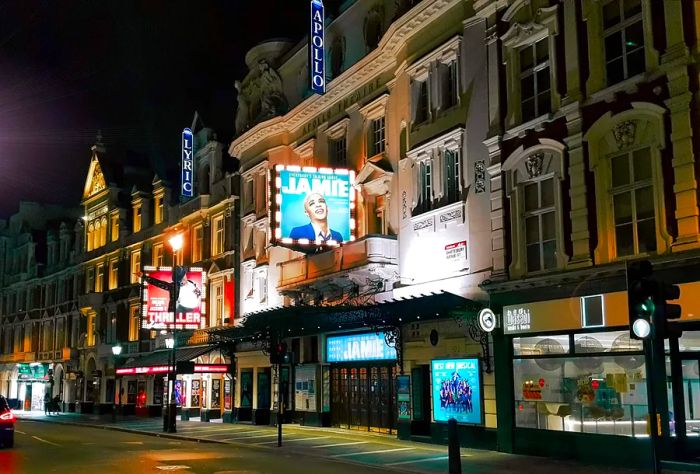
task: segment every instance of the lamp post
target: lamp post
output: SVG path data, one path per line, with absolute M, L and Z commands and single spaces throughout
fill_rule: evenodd
M 118 358 L 121 354 L 122 350 L 122 346 L 118 344 L 112 347 L 112 351 L 114 358 L 115 382 L 118 378 L 119 383 L 117 393 L 118 398 L 119 396 L 119 408 L 121 413 L 121 379 L 117 375 Z M 112 421 L 116 423 L 116 407 L 115 402 L 113 399 L 112 414 Z
M 176 401 L 174 396 L 176 375 L 176 365 L 177 363 L 175 346 L 176 342 L 177 303 L 179 296 L 179 291 L 182 277 L 178 274 L 177 270 L 176 254 L 183 246 L 184 242 L 184 238 L 182 234 L 178 233 L 169 238 L 168 241 L 171 247 L 173 256 L 172 274 L 174 297 L 175 303 L 172 332 L 172 341 L 169 347 L 171 349 L 172 363 L 169 367 L 169 380 L 172 372 L 172 381 L 168 388 L 168 397 L 169 401 L 168 410 L 168 427 L 167 432 L 172 433 L 176 432 Z

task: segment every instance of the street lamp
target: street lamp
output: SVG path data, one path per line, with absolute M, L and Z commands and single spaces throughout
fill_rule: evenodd
M 176 253 L 181 250 L 184 244 L 184 239 L 183 234 L 177 233 L 168 239 L 171 248 L 173 253 L 172 265 L 173 295 L 170 295 L 174 298 L 175 303 L 172 332 L 172 338 L 166 340 L 166 345 L 171 351 L 172 364 L 169 368 L 169 379 L 168 396 L 169 400 L 168 411 L 168 427 L 167 432 L 172 433 L 176 433 L 176 412 L 175 387 L 177 374 L 176 371 L 176 352 L 175 348 L 176 334 L 177 308 L 177 302 L 179 298 L 179 293 L 181 276 L 178 275 L 177 271 Z M 172 372 L 172 381 L 170 382 L 170 375 Z
M 115 381 L 117 378 L 119 382 L 117 393 L 118 398 L 119 397 L 119 410 L 121 413 L 121 378 L 118 378 L 117 372 L 117 368 L 118 364 L 117 361 L 122 352 L 122 346 L 118 344 L 112 347 L 112 352 L 114 356 Z M 112 416 L 112 421 L 115 422 L 116 420 L 116 409 L 115 402 L 113 399 Z

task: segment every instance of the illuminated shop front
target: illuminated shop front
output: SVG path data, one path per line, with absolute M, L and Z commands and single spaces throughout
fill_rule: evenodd
M 44 410 L 44 396 L 47 391 L 51 394 L 51 388 L 50 386 L 51 378 L 49 374 L 49 364 L 43 363 L 21 363 L 16 366 L 17 370 L 16 385 L 16 397 L 19 401 L 19 406 L 24 410 Z

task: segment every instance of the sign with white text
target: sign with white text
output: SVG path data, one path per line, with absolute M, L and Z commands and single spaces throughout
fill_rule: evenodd
M 144 279 L 142 321 L 142 328 L 147 329 L 201 329 L 206 326 L 206 320 L 203 316 L 206 312 L 206 273 L 200 268 L 191 268 L 187 270 L 185 277 L 180 283 L 176 305 L 176 315 L 169 311 L 170 291 L 173 285 L 171 269 L 162 267 L 158 268 L 146 266 L 144 270 Z
M 354 211 L 355 207 L 354 172 L 344 169 L 339 169 L 287 166 L 280 165 L 276 167 L 275 186 L 276 193 L 275 238 L 278 243 L 287 244 L 316 245 L 335 245 L 355 239 L 355 226 Z
M 193 195 L 193 144 L 193 133 L 189 128 L 185 128 L 182 133 L 181 158 L 181 195 L 185 197 L 192 197 Z
M 457 262 L 467 262 L 467 241 L 462 241 L 451 244 L 445 245 L 445 257 L 448 263 Z
M 480 384 L 480 367 L 478 358 L 469 359 L 439 360 L 432 360 L 432 373 L 433 415 L 434 420 L 438 422 L 446 422 L 453 417 L 459 423 L 482 424 L 482 418 Z
M 324 31 L 325 27 L 324 22 L 324 8 L 322 0 L 311 0 L 310 10 L 311 14 L 310 22 L 309 49 L 310 59 L 309 63 L 310 67 L 310 78 L 312 91 L 319 94 L 325 94 L 325 71 L 324 48 Z
M 331 336 L 326 338 L 326 348 L 327 362 L 346 362 L 380 360 L 396 360 L 397 356 L 396 349 L 387 345 L 384 333 L 365 333 L 361 334 L 356 334 L 340 336 Z

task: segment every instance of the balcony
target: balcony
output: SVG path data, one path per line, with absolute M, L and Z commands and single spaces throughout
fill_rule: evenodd
M 326 297 L 333 296 L 328 293 L 344 293 L 353 289 L 362 292 L 370 286 L 379 291 L 387 291 L 398 278 L 398 243 L 395 236 L 369 235 L 353 242 L 346 243 L 339 247 L 322 253 L 307 255 L 303 257 L 278 264 L 279 274 L 277 289 L 280 293 L 289 296 L 321 293 Z

